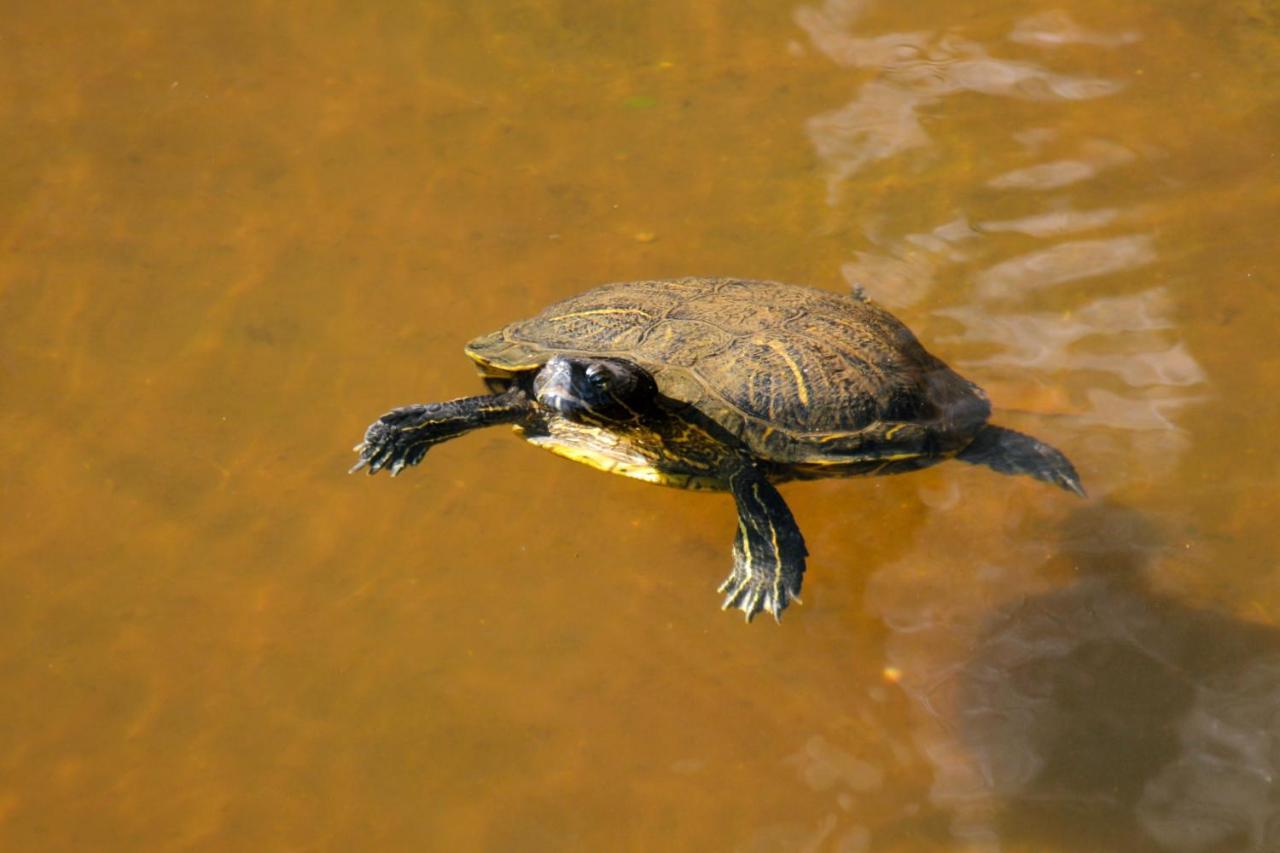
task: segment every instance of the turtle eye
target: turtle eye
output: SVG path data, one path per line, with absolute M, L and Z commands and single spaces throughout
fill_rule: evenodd
M 610 371 L 604 365 L 597 363 L 591 363 L 586 369 L 586 378 L 593 388 L 599 390 L 603 390 L 607 388 L 611 380 Z

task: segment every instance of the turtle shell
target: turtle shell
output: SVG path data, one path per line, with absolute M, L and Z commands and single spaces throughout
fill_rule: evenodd
M 607 284 L 547 307 L 541 314 L 470 342 L 465 350 L 487 376 L 505 376 L 536 369 L 556 354 L 627 359 L 651 372 L 664 398 L 692 406 L 742 441 L 757 458 L 818 464 L 954 453 L 963 447 L 988 418 L 989 405 L 983 392 L 926 351 L 902 322 L 869 300 L 777 282 L 714 278 L 687 278 Z

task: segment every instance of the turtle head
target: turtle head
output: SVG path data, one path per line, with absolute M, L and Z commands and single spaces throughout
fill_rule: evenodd
M 651 408 L 657 394 L 656 383 L 647 371 L 634 363 L 619 359 L 578 357 L 557 355 L 549 359 L 534 378 L 533 391 L 538 403 L 572 420 L 583 422 L 617 423 L 638 421 Z

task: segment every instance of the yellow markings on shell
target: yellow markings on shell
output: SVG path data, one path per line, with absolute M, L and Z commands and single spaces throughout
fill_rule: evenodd
M 652 315 L 642 309 L 634 308 L 596 308 L 556 315 L 550 319 L 557 321 L 574 318 L 604 315 L 633 314 L 638 314 L 647 318 L 652 319 Z
M 784 360 L 793 374 L 796 382 L 800 400 L 803 405 L 808 406 L 809 402 L 808 389 L 799 366 L 787 351 L 780 341 L 769 341 L 769 347 L 779 354 Z
M 813 456 L 798 460 L 796 464 L 812 470 L 824 471 L 835 468 L 841 468 L 846 466 L 876 463 L 882 464 L 874 470 L 878 471 L 888 463 L 921 458 L 924 454 L 916 452 L 906 452 L 898 454 L 884 455 L 870 454 L 841 456 L 837 455 L 823 456 Z
M 506 364 L 500 367 L 496 365 L 493 361 L 468 347 L 464 349 L 464 353 L 475 362 L 480 369 L 481 377 L 499 379 L 511 377 L 515 373 L 541 367 L 541 362 L 516 363 Z
M 863 434 L 860 432 L 838 432 L 812 436 L 810 440 L 815 440 L 819 443 L 827 443 L 858 438 Z
M 886 431 L 884 435 L 884 440 L 891 440 L 894 435 L 906 427 L 906 424 L 897 424 Z

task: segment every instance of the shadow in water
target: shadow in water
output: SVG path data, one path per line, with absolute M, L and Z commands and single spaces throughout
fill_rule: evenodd
M 1280 766 L 1280 631 L 1186 605 L 1154 590 L 1147 580 L 1166 544 L 1158 528 L 1138 511 L 1104 503 L 1080 511 L 1066 523 L 1062 551 L 1081 575 L 1077 584 L 1010 605 L 986 622 L 974 654 L 958 676 L 956 732 L 995 808 L 960 819 L 962 834 L 1055 849 L 1225 851 L 1280 849 L 1280 799 L 1274 781 Z

